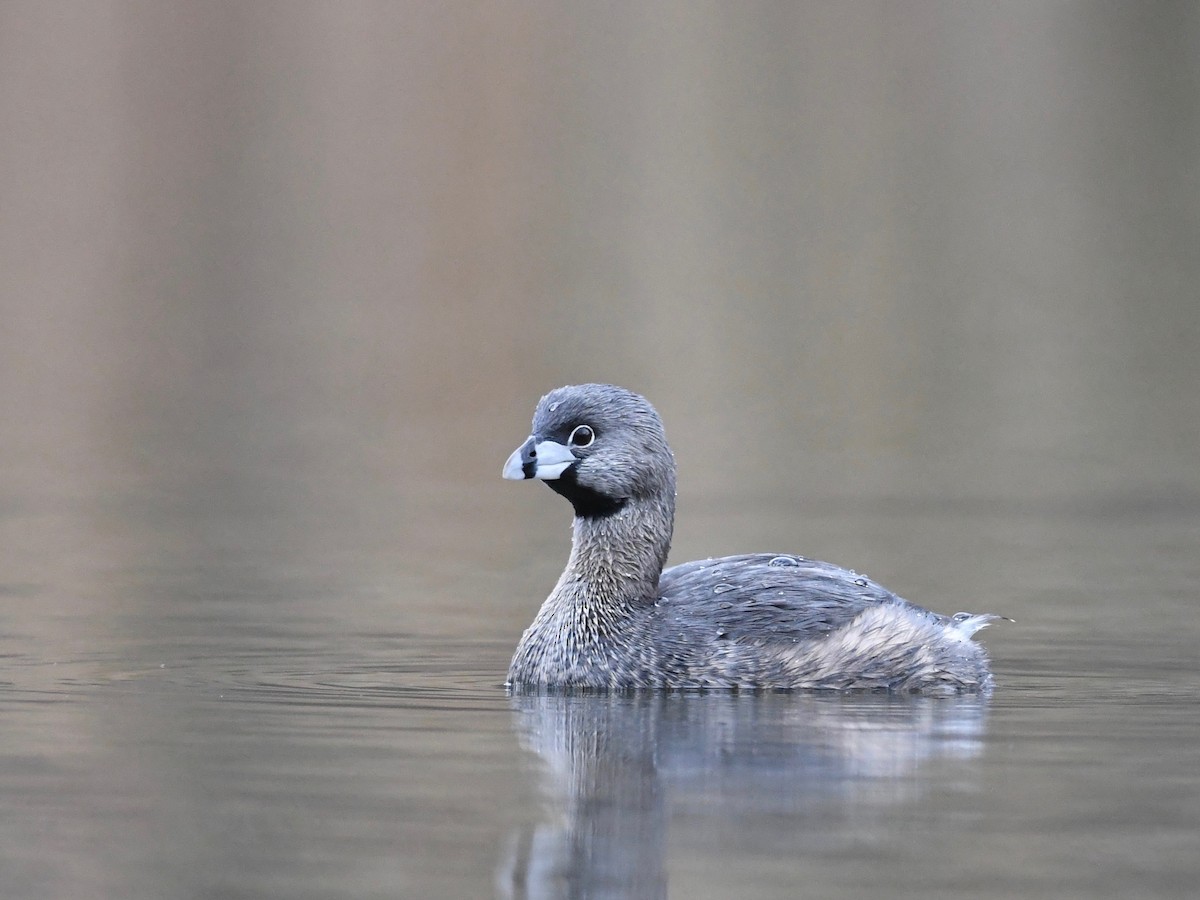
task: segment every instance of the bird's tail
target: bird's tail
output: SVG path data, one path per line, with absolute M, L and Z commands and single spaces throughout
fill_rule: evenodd
M 1016 621 L 1008 617 L 990 613 L 978 614 L 959 612 L 952 616 L 947 623 L 947 628 L 957 634 L 963 639 L 969 639 L 978 631 L 995 621 L 1000 620 L 1011 622 Z

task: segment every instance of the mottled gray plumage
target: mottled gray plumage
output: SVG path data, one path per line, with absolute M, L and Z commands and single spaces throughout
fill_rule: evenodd
M 663 571 L 672 536 L 675 500 L 675 465 L 659 415 L 643 397 L 616 386 L 595 384 L 561 387 L 542 398 L 535 412 L 532 435 L 504 465 L 505 478 L 539 478 L 571 501 L 576 513 L 570 557 L 561 577 L 517 647 L 507 679 L 513 689 L 825 689 L 915 691 L 934 694 L 989 690 L 992 683 L 985 652 L 970 636 L 998 616 L 939 615 L 909 603 L 864 576 L 829 564 L 786 554 L 752 554 L 689 562 Z

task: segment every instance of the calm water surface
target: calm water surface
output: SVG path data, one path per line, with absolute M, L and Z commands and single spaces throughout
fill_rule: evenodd
M 1092 547 L 1072 577 L 1024 554 L 1018 583 L 981 585 L 990 606 L 1019 620 L 986 633 L 999 685 L 991 700 L 788 695 L 507 698 L 499 683 L 521 623 L 500 610 L 532 615 L 539 595 L 514 595 L 532 581 L 547 586 L 566 544 L 563 531 L 505 551 L 477 522 L 501 520 L 518 494 L 499 492 L 450 506 L 447 528 L 491 553 L 470 563 L 454 551 L 407 558 L 413 583 L 388 585 L 370 573 L 400 570 L 365 552 L 305 555 L 279 527 L 287 508 L 210 510 L 198 541 L 195 518 L 163 505 L 11 500 L 5 533 L 90 528 L 116 545 L 144 542 L 162 550 L 153 564 L 76 559 L 42 583 L 9 583 L 1 649 L 0 860 L 7 896 L 159 898 L 209 896 L 345 897 L 775 896 L 1191 896 L 1200 874 L 1200 687 L 1193 632 L 1182 617 L 1196 561 L 1179 536 L 1196 534 L 1196 511 L 1174 507 L 1121 520 L 1074 510 L 1010 513 L 863 504 L 808 516 L 813 531 L 885 533 L 914 520 L 958 550 L 983 538 L 993 562 L 1018 553 L 1027 530 L 1052 526 L 1062 547 Z M 924 572 L 926 591 L 948 597 L 970 572 Z M 776 500 L 758 524 L 785 533 L 788 503 Z M 93 615 L 80 612 L 73 590 L 110 600 Z M 697 506 L 696 525 L 716 529 L 730 517 Z M 567 513 L 548 492 L 536 492 L 547 512 Z

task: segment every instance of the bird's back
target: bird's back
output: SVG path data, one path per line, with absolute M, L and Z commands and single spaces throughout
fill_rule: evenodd
M 984 689 L 991 683 L 982 647 L 962 638 L 951 619 L 913 605 L 863 575 L 823 562 L 785 554 L 748 554 L 686 563 L 665 570 L 659 583 L 657 638 L 664 659 L 677 670 L 676 681 L 695 687 L 761 686 L 783 688 L 878 689 L 931 691 Z

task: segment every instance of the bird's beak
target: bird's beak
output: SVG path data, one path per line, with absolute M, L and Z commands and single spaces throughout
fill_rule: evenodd
M 551 480 L 559 478 L 565 470 L 578 461 L 567 446 L 548 440 L 538 442 L 531 436 L 524 444 L 512 453 L 504 465 L 502 474 L 505 479 L 516 480 L 528 479 Z

